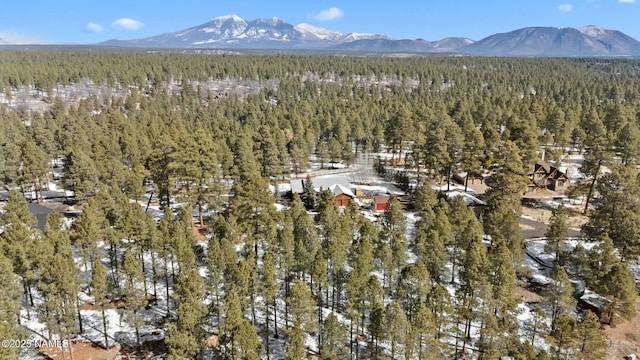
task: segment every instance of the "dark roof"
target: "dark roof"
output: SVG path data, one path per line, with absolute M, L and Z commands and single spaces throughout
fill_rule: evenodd
M 37 221 L 37 225 L 36 227 L 42 231 L 44 231 L 46 226 L 46 222 L 47 216 L 51 213 L 55 211 L 37 203 L 29 203 L 28 208 L 29 212 L 36 217 Z
M 548 163 L 541 159 L 538 159 L 536 162 L 536 168 L 540 167 L 547 173 L 548 173 L 552 172 L 554 168 Z

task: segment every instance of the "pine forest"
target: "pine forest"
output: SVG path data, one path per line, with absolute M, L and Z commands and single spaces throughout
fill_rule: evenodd
M 636 351 L 640 332 L 637 315 L 640 271 L 640 60 L 583 58 L 481 58 L 462 56 L 364 57 L 323 54 L 235 54 L 61 50 L 36 51 L 0 50 L 0 340 L 0 359 L 407 359 L 617 359 Z

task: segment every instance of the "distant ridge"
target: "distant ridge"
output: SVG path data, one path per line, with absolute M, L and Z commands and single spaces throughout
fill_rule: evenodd
M 495 34 L 460 49 L 464 53 L 485 56 L 618 56 L 640 56 L 640 42 L 618 31 L 589 26 L 578 29 L 572 28 L 530 27 L 512 31 L 507 33 Z
M 591 25 L 579 28 L 529 27 L 505 33 L 495 34 L 478 41 L 460 37 L 451 37 L 436 41 L 401 39 L 394 39 L 384 34 L 344 33 L 304 23 L 293 25 L 276 18 L 247 21 L 234 14 L 221 16 L 203 24 L 182 30 L 139 39 L 125 40 L 111 40 L 98 44 L 106 46 L 158 48 L 210 48 L 319 50 L 424 53 L 454 53 L 483 56 L 546 56 L 579 57 L 602 56 L 625 56 L 636 57 L 640 56 L 640 42 L 621 32 Z

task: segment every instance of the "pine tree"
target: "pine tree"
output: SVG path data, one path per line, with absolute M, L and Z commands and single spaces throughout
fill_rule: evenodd
M 554 358 L 566 360 L 570 359 L 574 345 L 575 338 L 574 337 L 575 320 L 571 317 L 567 315 L 560 315 L 553 321 L 553 329 L 551 333 L 552 353 L 556 356 Z
M 293 328 L 289 330 L 291 339 L 287 348 L 287 360 L 303 360 L 306 358 L 305 337 L 305 333 L 302 328 L 301 324 L 295 324 Z
M 420 304 L 426 301 L 431 288 L 431 278 L 424 264 L 420 260 L 414 264 L 410 264 L 402 269 L 397 282 L 395 295 L 395 299 L 401 304 L 403 309 L 409 318 L 411 318 L 413 313 Z
M 316 253 L 320 247 L 316 230 L 313 221 L 307 213 L 302 204 L 299 200 L 294 199 L 294 201 L 287 213 L 290 216 L 285 215 L 285 222 L 292 221 L 293 247 L 294 260 L 292 268 L 297 272 L 299 276 L 304 273 L 309 273 Z
M 370 336 L 369 346 L 374 359 L 378 359 L 379 344 L 380 340 L 384 340 L 385 336 L 386 328 L 386 322 L 385 309 L 383 303 L 377 301 L 371 305 L 371 310 L 369 318 L 369 323 L 368 328 Z
M 46 179 L 49 169 L 45 152 L 32 139 L 28 139 L 21 147 L 21 161 L 22 165 L 20 169 L 21 175 L 19 179 L 19 185 L 23 187 L 31 187 L 34 189 L 36 197 L 36 201 L 40 201 L 40 192 L 46 183 L 47 179 Z
M 264 341 L 267 355 L 267 358 L 270 358 L 270 341 L 269 343 L 270 336 L 269 325 L 271 318 L 270 306 L 273 308 L 273 323 L 275 332 L 277 335 L 277 297 L 278 289 L 276 267 L 274 255 L 270 252 L 265 252 L 263 259 L 263 263 L 261 279 L 261 286 L 264 299 L 265 321 L 265 337 Z
M 194 250 L 195 239 L 191 230 L 191 207 L 187 206 L 182 210 L 182 215 L 174 221 L 175 250 L 177 261 L 179 265 L 179 272 L 176 280 L 174 296 L 179 304 L 176 310 L 177 320 L 175 324 L 170 324 L 166 342 L 169 349 L 169 359 L 193 358 L 199 353 L 205 336 L 203 318 L 208 312 L 203 302 L 205 296 L 204 289 L 204 281 L 199 273 Z
M 428 225 L 424 218 L 420 220 L 416 226 L 416 252 L 418 256 L 424 263 L 433 280 L 438 283 L 442 281 L 444 275 L 447 256 L 446 244 L 450 243 L 453 237 L 451 227 L 446 213 L 442 208 L 437 208 L 435 214 L 434 224 L 426 229 Z
M 97 242 L 104 238 L 104 229 L 102 229 L 103 222 L 106 215 L 100 209 L 95 201 L 90 201 L 83 206 L 83 212 L 74 223 L 72 231 L 72 236 L 73 244 L 79 249 L 83 259 L 85 269 L 87 269 L 87 265 L 92 262 L 97 251 Z M 116 253 L 118 249 L 111 249 L 112 266 L 114 271 L 118 271 L 118 261 Z
M 290 296 L 286 300 L 290 310 L 294 327 L 300 326 L 304 330 L 308 332 L 314 331 L 316 327 L 314 312 L 315 304 L 310 290 L 307 284 L 301 281 L 296 281 L 292 287 Z
M 105 348 L 109 348 L 109 344 L 107 330 L 107 321 L 105 313 L 105 305 L 108 301 L 107 269 L 98 258 L 95 258 L 91 265 L 92 272 L 91 283 L 92 293 L 96 305 L 100 306 L 104 337 L 104 344 Z
M 231 345 L 231 356 L 234 356 L 235 352 L 235 337 L 236 331 L 244 319 L 239 297 L 235 288 L 232 284 L 225 292 L 225 300 L 224 307 L 225 319 L 221 334 L 224 334 L 223 339 Z
M 242 319 L 238 325 L 233 337 L 235 343 L 233 347 L 235 350 L 236 358 L 246 360 L 256 360 L 260 359 L 259 355 L 261 346 L 258 337 L 256 328 L 247 319 Z
M 433 315 L 425 303 L 420 303 L 411 319 L 411 344 L 417 351 L 418 359 L 437 359 L 439 352 L 439 343 L 436 339 L 436 324 L 434 321 Z
M 386 307 L 386 324 L 387 328 L 386 333 L 386 337 L 390 343 L 391 356 L 392 360 L 396 358 L 398 353 L 402 353 L 407 343 L 407 333 L 410 327 L 410 323 L 408 322 L 400 304 L 397 302 L 393 301 Z
M 446 288 L 441 284 L 434 284 L 429 296 L 427 303 L 433 315 L 433 319 L 435 323 L 435 338 L 439 340 L 443 335 L 448 334 L 450 326 L 452 325 L 451 315 L 453 315 L 454 310 L 450 294 Z
M 486 234 L 493 236 L 501 236 L 506 242 L 511 251 L 514 261 L 520 261 L 523 257 L 523 248 L 520 236 L 519 221 L 521 210 L 520 199 L 522 193 L 530 181 L 526 173 L 519 150 L 513 142 L 507 140 L 500 150 L 498 161 L 499 170 L 487 179 L 487 185 L 491 187 L 487 194 L 488 200 L 488 208 L 485 214 L 483 223 Z
M 606 233 L 612 240 L 622 259 L 634 258 L 640 255 L 640 203 L 636 200 L 640 195 L 640 181 L 637 176 L 637 172 L 634 166 L 628 166 L 622 167 L 614 166 L 611 173 L 601 176 L 596 187 L 598 197 L 593 200 L 593 206 L 597 209 L 591 214 L 589 222 L 584 227 L 584 231 L 589 238 L 598 239 Z
M 607 296 L 613 301 L 612 310 L 627 319 L 630 319 L 634 317 L 636 313 L 635 303 L 637 295 L 637 290 L 633 276 L 630 272 L 625 263 L 618 262 L 613 265 L 610 271 L 605 277 L 603 295 Z M 612 313 L 611 322 L 613 322 L 615 317 Z
M 33 306 L 33 299 L 31 295 L 31 289 L 36 278 L 35 270 L 36 262 L 33 255 L 36 249 L 36 241 L 39 235 L 30 228 L 36 223 L 35 219 L 29 212 L 25 198 L 15 190 L 11 190 L 6 204 L 4 210 L 6 211 L 0 217 L 0 224 L 4 225 L 3 231 L 0 235 L 0 247 L 7 258 L 12 262 L 13 272 L 21 278 L 27 310 L 27 317 L 30 318 L 30 307 Z
M 23 334 L 19 325 L 20 308 L 19 299 L 21 292 L 19 279 L 13 271 L 11 261 L 0 253 L 0 271 L 3 275 L 0 279 L 0 292 L 2 295 L 0 298 L 0 325 L 0 338 L 5 339 L 21 339 Z M 18 347 L 0 347 L 0 358 L 7 359 L 16 358 Z
M 310 176 L 306 176 L 308 177 L 303 181 L 303 192 L 300 198 L 303 203 L 307 209 L 312 210 L 316 208 L 318 199 L 317 198 L 317 194 L 313 186 Z M 294 202 L 296 197 L 298 195 L 294 195 Z
M 489 252 L 490 270 L 489 281 L 492 287 L 492 301 L 493 307 L 492 311 L 497 314 L 502 318 L 503 322 L 507 322 L 510 313 L 514 311 L 516 306 L 516 302 L 514 298 L 514 293 L 516 285 L 516 273 L 511 254 L 505 242 L 500 240 L 495 242 Z
M 525 333 L 528 339 L 530 344 L 535 344 L 535 340 L 540 334 L 542 339 L 548 332 L 548 327 L 546 322 L 547 316 L 543 309 L 539 307 L 534 308 L 532 311 L 532 315 L 528 321 L 524 325 Z
M 379 234 L 379 238 L 378 245 L 376 250 L 377 256 L 380 260 L 384 270 L 384 285 L 385 291 L 389 291 L 389 284 L 394 283 L 399 269 L 403 268 L 406 261 L 406 252 L 408 248 L 405 235 L 406 229 L 406 222 L 398 201 L 395 197 L 391 197 L 388 206 L 383 215 L 382 220 L 382 229 Z
M 564 268 L 556 266 L 553 270 L 554 275 L 552 285 L 549 290 L 548 301 L 551 307 L 552 317 L 552 330 L 555 330 L 556 326 L 555 323 L 558 318 L 563 315 L 567 315 L 576 308 L 576 300 L 573 296 L 574 289 L 570 282 L 567 274 Z
M 461 285 L 458 289 L 458 295 L 457 311 L 461 321 L 464 326 L 462 335 L 463 339 L 463 349 L 465 349 L 468 340 L 470 340 L 471 324 L 479 315 L 475 310 L 487 300 L 488 291 L 487 266 L 487 260 L 486 249 L 482 243 L 482 237 L 480 229 L 468 233 L 471 237 L 466 250 L 462 269 L 459 274 Z M 456 337 L 456 349 L 458 339 Z M 477 225 L 472 228 L 477 228 Z M 461 327 L 457 325 L 458 329 Z
M 80 314 L 77 307 L 77 301 L 80 288 L 78 273 L 73 258 L 67 234 L 58 229 L 60 224 L 56 226 L 48 228 L 46 233 L 47 241 L 51 250 L 41 269 L 40 274 L 39 288 L 44 300 L 41 314 L 46 316 L 47 326 L 50 333 L 57 334 L 60 338 L 69 340 L 72 336 L 81 332 Z M 62 246 L 55 246 L 56 242 Z
M 568 237 L 567 214 L 567 210 L 564 206 L 560 206 L 556 209 L 555 209 L 551 218 L 549 229 L 545 235 L 547 239 L 547 243 L 545 247 L 545 252 L 553 252 L 555 255 L 555 263 L 562 267 L 564 264 L 563 258 L 564 246 L 564 242 Z
M 138 256 L 134 251 L 130 251 L 125 254 L 122 268 L 124 279 L 123 293 L 122 295 L 126 302 L 123 310 L 126 321 L 135 329 L 136 337 L 136 343 L 140 344 L 140 337 L 139 328 L 144 325 L 144 320 L 139 313 L 141 307 L 145 305 L 146 300 L 144 292 L 140 285 L 145 280 L 139 263 Z
M 335 313 L 331 313 L 326 319 L 322 328 L 322 341 L 320 345 L 320 352 L 322 360 L 337 360 L 343 358 L 345 355 L 343 351 L 345 345 L 347 341 L 347 332 L 343 325 L 339 321 Z
M 589 360 L 597 360 L 606 358 L 607 342 L 601 327 L 600 322 L 596 314 L 588 310 L 584 315 L 580 322 L 576 324 L 575 332 L 576 344 L 576 352 L 580 355 L 582 359 Z

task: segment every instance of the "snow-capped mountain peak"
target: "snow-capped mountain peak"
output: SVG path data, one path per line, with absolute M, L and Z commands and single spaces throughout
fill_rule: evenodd
M 576 29 L 582 33 L 582 34 L 593 37 L 597 39 L 607 34 L 610 30 L 604 28 L 591 25 L 587 25 L 589 26 L 580 27 Z
M 342 39 L 343 42 L 350 42 L 360 40 L 362 40 L 379 39 L 392 40 L 392 38 L 386 35 L 381 34 L 377 34 L 359 33 L 353 32 L 351 33 L 345 34 L 343 38 Z
M 231 20 L 231 21 L 238 22 L 246 22 L 245 20 L 235 14 L 227 14 L 229 15 L 225 15 L 214 18 L 212 21 L 216 22 L 223 22 Z
M 301 33 L 304 37 L 309 39 L 328 40 L 333 41 L 339 39 L 343 34 L 343 33 L 320 27 L 315 26 L 307 23 L 302 23 L 295 26 L 294 25 L 294 29 Z

